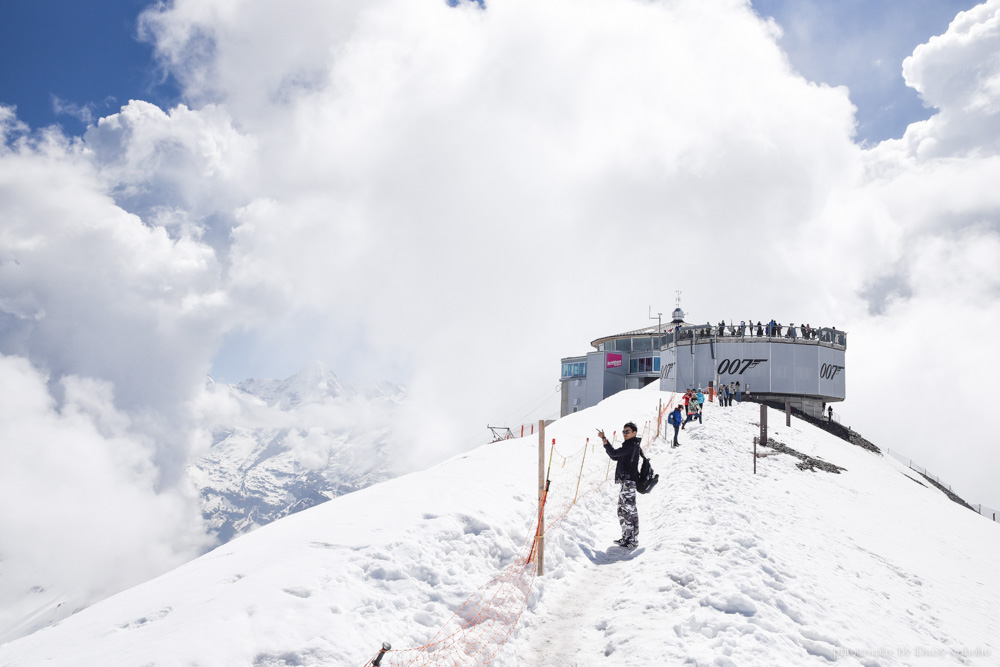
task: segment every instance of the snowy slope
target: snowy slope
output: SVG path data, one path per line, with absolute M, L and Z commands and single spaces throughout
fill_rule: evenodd
M 644 440 L 662 481 L 652 494 L 640 497 L 640 548 L 628 554 L 608 546 L 620 534 L 615 515 L 616 487 L 603 481 L 609 463 L 599 447 L 584 447 L 596 427 L 617 431 L 630 418 L 642 426 L 671 395 L 649 389 L 622 393 L 550 425 L 545 438 L 555 438 L 544 576 L 536 578 L 525 609 L 509 608 L 514 634 L 497 636 L 495 665 L 554 665 L 997 664 L 1000 653 L 994 619 L 1000 617 L 1000 574 L 993 561 L 1000 548 L 999 527 L 910 478 L 902 465 L 851 445 L 795 419 L 787 429 L 781 414 L 770 413 L 771 435 L 789 447 L 847 469 L 839 474 L 799 470 L 797 459 L 782 454 L 761 459 L 753 476 L 751 450 L 760 406 L 708 407 L 703 425 L 689 425 L 677 450 Z M 469 595 L 519 559 L 535 525 L 537 437 L 490 444 L 424 471 L 384 482 L 277 521 L 156 579 L 89 608 L 53 627 L 0 647 L 0 665 L 363 665 L 384 639 L 398 649 L 419 646 L 433 637 Z M 441 652 L 418 664 L 478 664 L 469 657 Z M 416 654 L 392 652 L 382 665 L 406 664 Z

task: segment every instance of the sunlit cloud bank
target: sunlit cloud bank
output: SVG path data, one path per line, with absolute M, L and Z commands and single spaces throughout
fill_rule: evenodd
M 603 332 L 630 327 L 655 299 L 662 310 L 674 287 L 710 282 L 713 271 L 737 272 L 758 249 L 815 214 L 832 191 L 848 187 L 860 167 L 860 152 L 850 141 L 854 121 L 846 90 L 813 85 L 793 73 L 774 42 L 775 30 L 738 2 L 712 7 L 606 1 L 584 8 L 568 3 L 499 3 L 484 10 L 473 4 L 383 2 L 353 10 L 317 5 L 293 17 L 251 5 L 236 13 L 183 2 L 145 16 L 163 63 L 187 83 L 192 99 L 224 109 L 254 140 L 260 167 L 252 198 L 234 212 L 229 260 L 230 294 L 268 303 L 267 312 L 289 308 L 319 314 L 320 324 L 295 338 L 327 337 L 325 356 L 335 369 L 362 352 L 368 374 L 399 363 L 416 389 L 411 396 L 431 449 L 454 439 L 441 429 L 469 432 L 521 400 L 516 390 L 553 384 L 557 360 Z M 296 44 L 263 65 L 246 52 L 257 39 Z M 766 258 L 752 268 L 762 286 L 784 273 L 781 265 Z M 473 394 L 460 388 L 467 377 L 484 378 Z M 762 302 L 796 301 L 780 293 L 760 297 Z
M 670 312 L 678 288 L 694 321 L 754 318 L 839 326 L 850 332 L 847 420 L 879 443 L 895 444 L 988 504 L 997 462 L 986 422 L 949 421 L 954 459 L 945 460 L 927 410 L 984 384 L 999 355 L 987 344 L 966 344 L 965 332 L 1000 329 L 997 301 L 997 12 L 995 0 L 960 15 L 946 34 L 917 49 L 903 68 L 908 81 L 939 112 L 900 138 L 863 151 L 853 140 L 855 121 L 849 90 L 813 84 L 794 72 L 775 42 L 781 28 L 756 16 L 745 2 L 502 0 L 488 4 L 402 1 L 301 3 L 293 11 L 258 1 L 178 0 L 146 11 L 139 24 L 164 69 L 181 82 L 185 104 L 169 110 L 134 100 L 75 139 L 18 124 L 14 111 L 0 106 L 0 352 L 47 375 L 52 408 L 37 413 L 39 430 L 48 428 L 67 405 L 63 377 L 107 387 L 132 439 L 146 444 L 156 492 L 183 500 L 181 471 L 196 444 L 197 410 L 212 361 L 239 353 L 250 359 L 281 357 L 288 376 L 314 357 L 349 378 L 397 380 L 410 388 L 397 428 L 399 456 L 415 467 L 476 443 L 497 415 L 518 422 L 517 406 L 556 384 L 559 357 L 582 352 L 592 338 L 642 325 L 648 310 Z
M 65 375 L 58 383 L 63 399 L 57 403 L 49 393 L 45 376 L 21 358 L 0 356 L 0 576 L 0 643 L 58 619 L 110 593 L 144 581 L 201 553 L 210 543 L 202 528 L 196 499 L 181 490 L 166 494 L 158 490 L 159 473 L 152 439 L 134 434 L 130 417 L 115 407 L 112 387 L 108 383 Z
M 975 501 L 996 507 L 1000 504 L 996 482 L 1000 466 L 1000 450 L 993 426 L 985 419 L 967 419 L 956 405 L 955 396 L 967 396 L 969 401 L 994 401 L 988 390 L 994 368 L 1000 365 L 1000 353 L 992 343 L 994 332 L 1000 330 L 1000 188 L 1000 62 L 1000 2 L 992 0 L 957 16 L 946 33 L 918 47 L 902 65 L 905 78 L 937 112 L 929 120 L 911 125 L 900 140 L 886 141 L 866 153 L 866 174 L 857 197 L 876 211 L 886 253 L 864 275 L 871 318 L 857 321 L 866 333 L 863 382 L 852 382 L 853 396 L 876 410 L 854 409 L 858 423 L 886 442 L 900 441 L 899 447 Z M 892 340 L 890 351 L 879 339 Z M 940 417 L 941 429 L 932 425 Z

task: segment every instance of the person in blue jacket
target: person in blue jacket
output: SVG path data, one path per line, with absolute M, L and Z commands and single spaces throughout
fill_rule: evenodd
M 679 446 L 678 437 L 680 428 L 683 422 L 682 408 L 678 404 L 673 411 L 668 414 L 668 423 L 672 425 L 674 429 L 674 433 L 673 442 L 671 446 L 675 447 Z

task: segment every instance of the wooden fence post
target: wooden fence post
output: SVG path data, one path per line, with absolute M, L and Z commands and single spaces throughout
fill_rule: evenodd
M 760 407 L 760 444 L 765 447 L 767 443 L 767 407 L 762 403 Z
M 581 469 L 578 478 L 578 484 L 574 495 L 573 504 L 575 504 L 577 499 L 579 488 L 582 478 L 582 473 L 584 469 L 584 465 L 587 451 L 587 445 L 589 445 L 589 437 L 586 444 L 584 448 L 583 456 L 581 462 Z
M 539 440 L 538 469 L 538 489 L 539 515 L 538 533 L 536 537 L 537 541 L 536 572 L 539 576 L 543 574 L 544 548 L 544 510 L 545 488 L 545 439 L 544 434 L 545 428 L 545 424 L 544 420 L 539 420 L 538 428 Z
M 766 446 L 767 442 L 767 408 L 765 404 L 761 402 L 760 409 L 760 433 L 759 438 L 754 438 L 754 474 L 756 474 L 756 463 L 757 457 L 756 448 L 758 440 L 762 446 Z

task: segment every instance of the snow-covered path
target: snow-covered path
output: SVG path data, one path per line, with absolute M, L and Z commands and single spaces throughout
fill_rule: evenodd
M 968 539 L 994 528 L 966 509 L 940 500 L 942 494 L 900 475 L 893 463 L 795 420 L 786 428 L 783 414 L 770 412 L 771 436 L 794 449 L 848 469 L 842 474 L 798 470 L 795 458 L 781 454 L 758 460 L 758 475 L 752 474 L 752 438 L 758 429 L 759 405 L 744 404 L 728 408 L 708 406 L 704 425 L 691 424 L 681 434 L 681 447 L 671 450 L 665 441 L 647 448 L 662 479 L 652 494 L 640 497 L 640 548 L 627 560 L 605 563 L 604 554 L 619 533 L 615 514 L 616 488 L 609 484 L 580 503 L 552 540 L 550 571 L 536 583 L 538 601 L 524 617 L 522 630 L 505 664 L 589 665 L 606 664 L 693 664 L 748 665 L 829 663 L 844 660 L 853 665 L 943 663 L 994 664 L 999 653 L 990 620 L 999 614 L 997 572 L 985 562 L 976 570 L 978 595 L 966 599 L 970 582 L 953 581 L 953 565 L 965 559 L 961 546 L 933 529 L 958 528 Z M 927 511 L 928 533 L 915 530 L 914 515 Z

